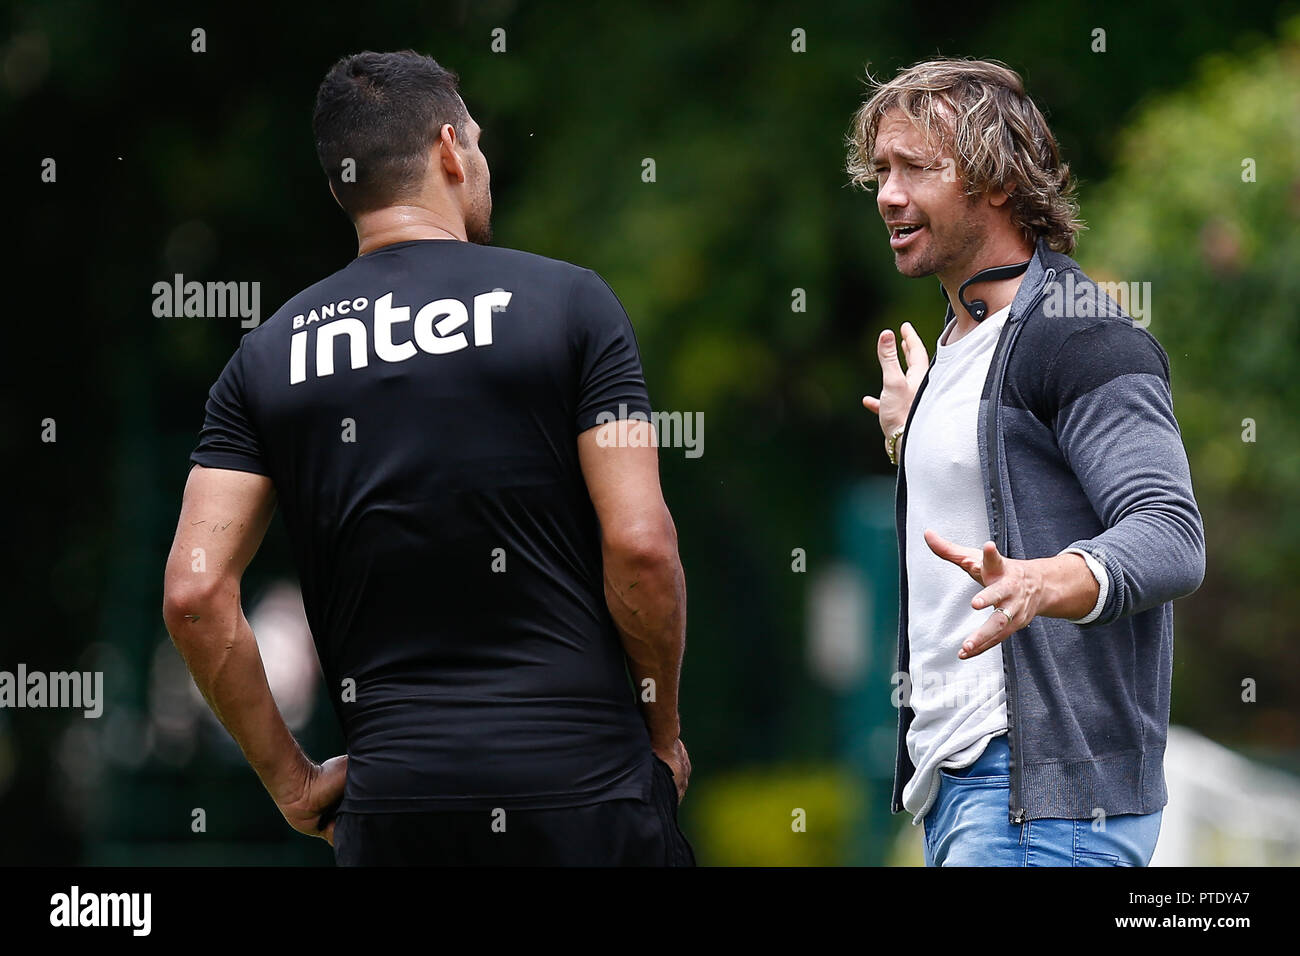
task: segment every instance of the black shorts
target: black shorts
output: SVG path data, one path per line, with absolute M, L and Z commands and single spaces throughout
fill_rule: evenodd
M 677 792 L 670 767 L 656 756 L 650 800 L 617 799 L 579 807 L 537 810 L 421 812 L 415 813 L 338 813 L 334 833 L 334 857 L 339 866 L 425 865 L 550 866 L 695 866 L 694 852 L 677 825 Z

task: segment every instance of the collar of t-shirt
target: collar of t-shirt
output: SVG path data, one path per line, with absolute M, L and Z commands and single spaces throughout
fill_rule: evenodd
M 989 315 L 972 330 L 955 342 L 947 344 L 949 336 L 956 326 L 957 322 L 956 316 L 951 320 L 940 335 L 936 348 L 935 361 L 952 359 L 970 350 L 978 348 L 978 343 L 989 336 L 995 336 L 1009 314 L 1011 304 Z

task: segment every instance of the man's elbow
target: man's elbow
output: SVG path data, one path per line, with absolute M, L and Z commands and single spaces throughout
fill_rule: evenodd
M 676 534 L 670 519 L 665 514 L 663 520 L 649 521 L 606 532 L 604 536 L 604 550 L 606 557 L 623 567 L 641 573 L 653 573 L 673 574 L 679 566 L 678 544 Z
M 1207 556 L 1206 539 L 1203 520 L 1195 505 L 1191 504 L 1183 521 L 1185 543 L 1179 550 L 1183 558 L 1177 562 L 1176 597 L 1184 597 L 1193 593 L 1200 587 L 1205 577 Z
M 1133 610 L 1144 610 L 1148 606 L 1184 598 L 1196 592 L 1203 582 L 1206 571 L 1206 552 L 1203 536 L 1193 535 L 1192 540 L 1172 554 L 1152 559 L 1159 562 L 1159 586 L 1153 589 L 1151 594 L 1159 600 L 1141 602 L 1142 606 Z
M 216 573 L 194 571 L 187 565 L 182 569 L 170 565 L 165 576 L 162 611 L 163 620 L 174 641 L 183 638 L 187 630 L 205 619 L 212 619 L 231 607 L 239 605 L 239 585 Z
M 1181 586 L 1180 596 L 1187 596 L 1197 591 L 1203 582 L 1206 572 L 1206 550 L 1203 533 L 1202 533 L 1196 545 L 1192 548 L 1187 561 Z

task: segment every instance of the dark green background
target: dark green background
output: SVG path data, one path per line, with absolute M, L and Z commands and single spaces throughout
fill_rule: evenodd
M 661 472 L 680 535 L 691 600 L 682 715 L 697 774 L 682 819 L 704 862 L 837 862 L 867 858 L 841 840 L 863 798 L 842 755 L 841 702 L 808 674 L 804 638 L 809 579 L 845 548 L 841 503 L 860 478 L 890 473 L 876 424 L 859 399 L 880 386 L 873 341 L 881 328 L 912 319 L 932 345 L 943 311 L 936 284 L 897 276 L 872 196 L 846 186 L 843 140 L 867 67 L 884 74 L 936 53 L 1000 58 L 1023 74 L 1081 181 L 1086 232 L 1078 256 L 1099 278 L 1153 282 L 1153 331 L 1172 356 L 1176 402 L 1208 531 L 1211 558 L 1204 588 L 1178 605 L 1173 718 L 1238 749 L 1293 769 L 1300 763 L 1298 597 L 1297 267 L 1300 263 L 1300 56 L 1294 4 L 886 4 L 877 2 L 648 4 L 264 4 L 243 13 L 223 5 L 145 6 L 56 1 L 5 6 L 6 57 L 27 52 L 2 90 L 7 226 L 3 444 L 9 513 L 0 668 L 104 667 L 118 718 L 89 721 L 60 712 L 0 712 L 0 862 L 330 862 L 328 847 L 292 834 L 226 737 L 206 732 L 187 766 L 115 760 L 147 720 L 149 663 L 167 637 L 160 618 L 162 571 L 207 390 L 240 338 L 237 320 L 154 319 L 150 287 L 185 263 L 187 278 L 261 282 L 263 316 L 356 254 L 352 230 L 327 193 L 309 132 L 314 90 L 331 62 L 350 51 L 415 47 L 458 71 L 493 171 L 496 242 L 596 268 L 619 294 L 637 329 L 654 407 L 705 413 L 705 456 L 694 461 L 665 449 Z M 249 599 L 291 569 L 278 519 L 245 581 Z M 317 760 L 339 751 L 338 733 L 323 705 L 304 739 Z M 791 805 L 826 808 L 807 850 L 788 841 Z M 208 808 L 208 833 L 190 833 L 190 808 Z M 791 573 L 791 549 L 806 549 L 809 573 Z M 57 158 L 57 183 L 40 182 L 42 158 Z M 874 576 L 890 591 L 897 569 L 883 560 Z M 1244 679 L 1259 681 L 1258 703 L 1241 702 Z M 39 441 L 44 418 L 57 420 L 57 443 Z M 206 30 L 207 53 L 191 53 L 192 28 Z M 1257 182 L 1241 182 L 1242 158 L 1257 160 Z M 714 834 L 729 825 L 746 834 L 741 847 Z M 807 53 L 791 52 L 792 29 L 806 30 Z M 506 53 L 490 52 L 495 27 L 506 29 Z M 791 311 L 792 289 L 806 290 L 807 312 Z M 1095 27 L 1106 29 L 1106 53 L 1090 51 Z M 1241 441 L 1242 419 L 1257 421 L 1257 441 Z M 655 159 L 656 182 L 642 182 L 642 159 Z M 870 857 L 890 855 L 877 833 Z M 889 654 L 892 633 L 873 638 Z

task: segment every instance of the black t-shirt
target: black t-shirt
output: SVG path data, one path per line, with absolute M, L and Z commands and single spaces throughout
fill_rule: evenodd
M 301 293 L 244 338 L 209 395 L 194 464 L 265 474 L 273 480 L 294 553 L 306 610 L 330 696 L 346 737 L 349 765 L 343 812 L 562 807 L 648 794 L 654 764 L 617 633 L 605 603 L 599 526 L 579 465 L 577 435 L 602 421 L 650 411 L 634 333 L 616 296 L 595 272 L 539 256 L 452 240 L 416 240 L 379 248 Z

